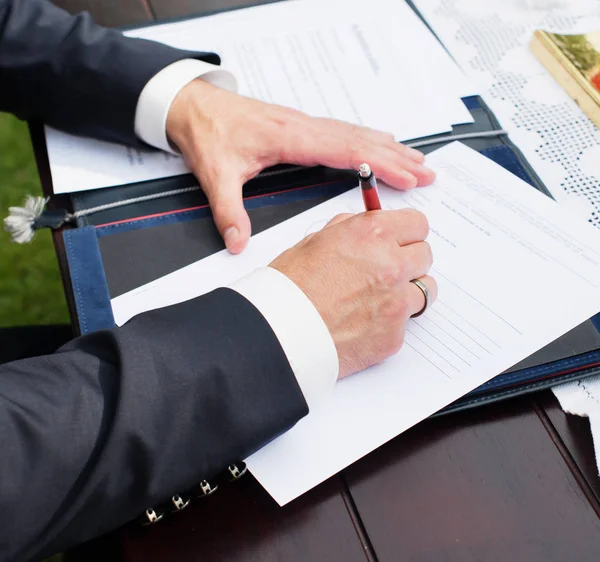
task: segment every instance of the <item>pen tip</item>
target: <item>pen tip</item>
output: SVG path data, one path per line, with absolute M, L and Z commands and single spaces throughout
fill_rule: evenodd
M 359 173 L 361 177 L 368 177 L 371 175 L 371 171 L 370 166 L 366 163 L 364 163 L 359 166 Z

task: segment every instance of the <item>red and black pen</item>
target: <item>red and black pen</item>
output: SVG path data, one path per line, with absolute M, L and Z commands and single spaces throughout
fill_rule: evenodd
M 366 162 L 360 165 L 358 173 L 358 178 L 366 211 L 382 210 L 382 209 L 378 193 L 376 179 L 370 167 Z

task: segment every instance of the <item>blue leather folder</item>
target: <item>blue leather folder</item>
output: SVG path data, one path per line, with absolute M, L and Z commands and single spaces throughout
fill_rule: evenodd
M 161 194 L 199 185 L 193 176 L 186 175 L 101 190 L 76 193 L 57 202 L 76 211 L 113 203 L 120 205 L 82 216 L 73 227 L 61 231 L 65 249 L 59 244 L 59 255 L 63 260 L 64 281 L 73 322 L 81 335 L 114 326 L 110 299 L 169 273 L 222 249 L 223 245 L 215 229 L 207 202 L 201 191 L 197 189 L 132 204 L 120 204 L 129 199 Z M 499 375 L 442 411 L 448 412 L 499 400 L 600 373 L 600 334 L 593 319 L 586 322 L 507 371 Z M 249 212 L 255 234 L 357 185 L 354 173 L 326 169 L 279 166 L 251 181 L 244 188 L 245 204 Z M 464 142 L 549 196 L 548 191 L 524 157 L 505 134 L 471 139 Z M 479 96 L 462 100 L 474 117 L 475 123 L 456 126 L 452 134 L 499 130 L 501 126 Z M 429 139 L 436 142 L 422 150 L 427 152 L 445 145 L 447 134 Z

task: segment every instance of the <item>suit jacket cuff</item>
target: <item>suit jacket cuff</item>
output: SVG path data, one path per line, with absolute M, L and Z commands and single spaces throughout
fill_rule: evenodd
M 257 270 L 229 286 L 252 303 L 266 319 L 282 347 L 310 409 L 332 390 L 339 373 L 339 362 L 334 342 L 325 323 L 316 308 L 300 288 L 278 270 L 266 267 Z
M 163 69 L 150 79 L 143 89 L 138 100 L 135 116 L 135 133 L 143 141 L 150 145 L 162 150 L 174 153 L 178 153 L 170 144 L 166 134 L 166 125 L 168 113 L 173 101 L 182 88 L 196 78 L 200 78 L 214 85 L 233 92 L 237 91 L 237 82 L 233 74 L 220 67 L 204 61 L 192 59 L 183 59 L 172 64 Z

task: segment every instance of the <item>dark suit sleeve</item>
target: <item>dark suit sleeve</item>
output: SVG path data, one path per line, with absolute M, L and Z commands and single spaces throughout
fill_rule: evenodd
M 181 51 L 156 42 L 124 37 L 119 31 L 96 26 L 87 13 L 74 16 L 44 0 L 0 0 L 0 111 L 10 112 L 25 120 L 40 121 L 74 134 L 94 137 L 99 139 L 135 145 L 141 145 L 134 132 L 134 120 L 138 97 L 146 83 L 162 69 L 172 63 L 185 58 L 199 58 L 218 65 L 219 57 L 215 54 Z
M 28 560 L 53 553 L 117 527 L 170 498 L 189 489 L 251 453 L 286 430 L 309 411 L 283 350 L 267 322 L 248 300 L 230 289 L 219 289 L 195 300 L 140 315 L 121 328 L 90 334 L 68 344 L 52 355 L 0 365 L 0 557 L 3 562 Z

